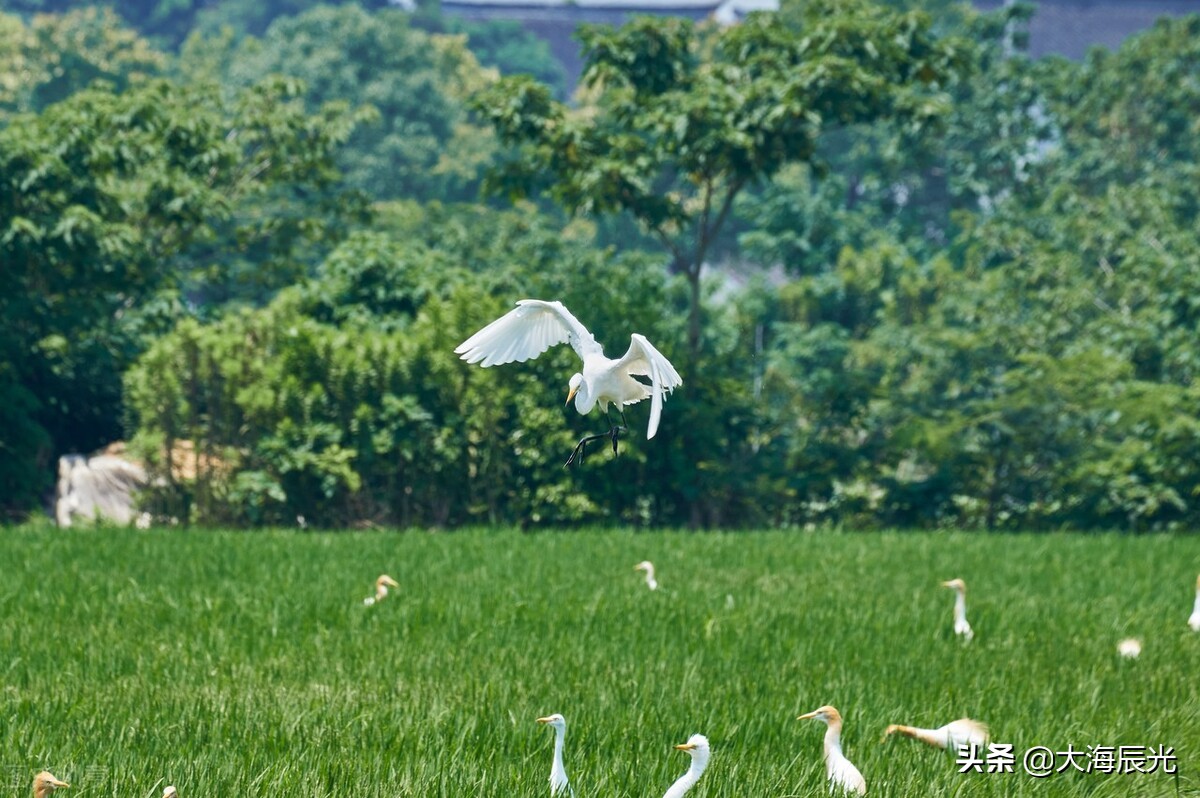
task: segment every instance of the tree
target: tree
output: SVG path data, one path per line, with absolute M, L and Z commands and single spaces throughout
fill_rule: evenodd
M 299 85 L 272 79 L 223 102 L 215 88 L 152 81 L 116 94 L 107 86 L 84 90 L 36 115 L 17 116 L 0 131 L 0 345 L 5 360 L 0 369 L 0 404 L 20 415 L 21 436 L 4 436 L 5 457 L 0 458 L 0 503 L 7 512 L 29 507 L 49 477 L 48 459 L 65 448 L 88 449 L 121 434 L 120 372 L 143 344 L 139 332 L 156 326 L 152 316 L 172 309 L 150 301 L 181 281 L 180 259 L 205 242 L 243 200 L 287 183 L 317 184 L 331 178 L 335 148 L 347 138 L 358 118 L 343 106 L 331 106 L 312 117 L 295 100 Z
M 466 123 L 463 102 L 466 95 L 483 87 L 491 78 L 465 47 L 463 37 L 431 35 L 411 27 L 408 15 L 395 9 L 370 13 L 355 5 L 317 7 L 297 17 L 276 19 L 262 39 L 247 38 L 234 50 L 223 80 L 234 85 L 249 85 L 265 74 L 282 74 L 305 81 L 305 98 L 312 110 L 335 99 L 373 107 L 378 113 L 376 121 L 358 128 L 337 159 L 347 183 L 377 199 L 405 198 L 442 199 L 474 195 L 479 173 L 493 149 L 484 132 Z
M 59 15 L 37 14 L 27 27 L 17 18 L 0 15 L 0 104 L 0 117 L 6 112 L 39 111 L 98 81 L 103 81 L 118 90 L 161 74 L 167 58 L 129 27 L 110 9 L 85 8 Z
M 894 116 L 918 128 L 944 115 L 945 101 L 938 93 L 962 66 L 956 43 L 932 36 L 928 17 L 914 13 L 895 13 L 866 2 L 849 3 L 816 2 L 805 5 L 795 25 L 777 15 L 755 15 L 740 25 L 718 30 L 677 19 L 640 17 L 618 30 L 594 26 L 581 31 L 585 60 L 584 82 L 594 92 L 595 106 L 572 112 L 552 99 L 549 89 L 527 78 L 507 78 L 482 94 L 475 105 L 518 155 L 493 173 L 488 187 L 516 198 L 544 191 L 574 214 L 628 212 L 667 249 L 673 271 L 684 276 L 688 285 L 687 357 L 695 364 L 702 345 L 701 271 L 739 193 L 749 185 L 769 181 L 786 163 L 814 161 L 822 132 L 832 127 Z

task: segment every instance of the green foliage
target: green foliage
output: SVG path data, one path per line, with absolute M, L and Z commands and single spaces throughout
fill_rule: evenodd
M 371 106 L 379 115 L 373 123 L 359 127 L 339 154 L 338 163 L 348 185 L 362 190 L 375 199 L 405 198 L 440 199 L 470 197 L 476 193 L 478 168 L 489 159 L 487 140 L 463 120 L 462 99 L 490 80 L 459 38 L 427 34 L 410 26 L 409 16 L 397 10 L 382 10 L 372 14 L 353 4 L 336 7 L 319 6 L 297 17 L 277 19 L 261 39 L 246 39 L 231 52 L 222 80 L 232 85 L 250 85 L 265 74 L 280 74 L 303 80 L 310 111 L 331 100 Z
M 2 467 L 26 472 L 66 446 L 90 448 L 120 435 L 120 373 L 143 343 L 137 333 L 157 326 L 149 316 L 170 306 L 143 304 L 182 279 L 181 270 L 235 213 L 240 204 L 282 183 L 313 184 L 330 177 L 332 151 L 348 134 L 356 119 L 343 108 L 329 107 L 317 116 L 308 116 L 292 101 L 296 86 L 270 80 L 222 103 L 214 89 L 153 81 L 117 94 L 107 87 L 81 91 L 37 116 L 18 116 L 0 132 L 0 260 L 0 348 L 7 362 L 5 403 L 26 414 L 25 449 Z M 35 495 L 27 492 L 5 495 L 5 508 L 28 507 Z M 52 476 L 48 468 L 37 472 L 42 486 Z
M 643 16 L 616 30 L 593 26 L 580 31 L 587 64 L 583 80 L 597 92 L 596 107 L 577 114 L 550 100 L 548 90 L 522 78 L 504 79 L 479 97 L 477 107 L 518 154 L 490 179 L 491 189 L 519 197 L 544 190 L 572 213 L 628 212 L 669 250 L 673 269 L 689 278 L 688 359 L 694 363 L 701 347 L 701 270 L 738 194 L 749 185 L 772 178 L 786 163 L 813 161 L 821 132 L 829 126 L 897 116 L 918 129 L 945 112 L 938 91 L 960 65 L 955 46 L 932 37 L 927 19 L 917 14 L 895 14 L 872 4 L 807 4 L 798 23 L 777 15 L 753 15 L 743 24 L 716 31 L 676 19 Z
M 123 25 L 112 9 L 92 7 L 60 15 L 36 15 L 27 27 L 18 18 L 0 14 L 0 86 L 0 121 L 15 112 L 39 111 L 100 80 L 118 91 L 161 73 L 167 60 L 145 40 Z
M 1174 798 L 1194 792 L 1200 760 L 1199 642 L 1187 626 L 1200 547 L 1198 538 L 935 533 L 716 534 L 608 532 L 537 534 L 494 528 L 439 534 L 69 530 L 7 529 L 0 542 L 7 578 L 0 646 L 9 652 L 0 741 L 24 796 L 31 774 L 44 767 L 90 796 L 155 795 L 169 782 L 183 795 L 236 796 L 269 789 L 278 798 L 381 796 L 547 797 L 554 736 L 534 719 L 556 711 L 566 716 L 565 766 L 579 796 L 659 797 L 685 769 L 688 758 L 670 747 L 703 732 L 713 744 L 711 764 L 690 798 L 829 796 L 822 753 L 823 726 L 795 716 L 831 702 L 843 713 L 843 750 L 865 776 L 871 796 L 1003 795 L 1012 798 Z M 1036 745 L 1083 750 L 1089 745 L 1172 746 L 1179 774 L 1063 772 L 1038 780 L 1021 771 L 1020 754 Z M 882 733 L 890 722 L 933 727 L 964 715 L 989 723 L 993 742 L 1013 744 L 1018 760 L 1015 773 L 959 773 L 953 755 Z M 953 597 L 938 581 L 964 577 L 975 640 L 965 647 L 951 634 Z M 401 584 L 384 601 L 364 608 L 375 577 L 385 571 Z M 645 557 L 656 563 L 661 588 L 652 594 L 631 566 Z M 1116 643 L 1129 635 L 1145 641 L 1137 661 L 1118 657 Z
M 558 296 L 578 307 L 595 307 L 587 319 L 603 340 L 606 330 L 640 329 L 654 335 L 665 286 L 638 258 L 610 258 L 539 219 L 484 211 L 396 206 L 381 223 L 395 233 L 356 233 L 330 254 L 312 281 L 286 291 L 263 310 L 231 314 L 211 325 L 186 322 L 154 344 L 127 377 L 127 397 L 138 422 L 138 442 L 165 476 L 167 457 L 179 440 L 190 440 L 212 468 L 165 498 L 204 523 L 287 523 L 302 515 L 310 524 L 452 524 L 499 519 L 534 524 L 635 516 L 649 499 L 646 456 L 636 442 L 627 443 L 618 461 L 596 453 L 588 461 L 589 473 L 640 474 L 646 490 L 631 490 L 609 480 L 593 482 L 561 467 L 576 438 L 595 426 L 561 405 L 573 353 L 558 352 L 516 369 L 469 369 L 451 351 L 461 340 L 503 311 L 516 284 L 533 296 Z

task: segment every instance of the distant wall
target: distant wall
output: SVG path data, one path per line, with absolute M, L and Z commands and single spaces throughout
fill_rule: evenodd
M 1158 17 L 1166 15 L 1176 16 L 1200 12 L 1200 0 L 1040 0 L 1037 11 L 1030 25 L 1029 53 L 1035 57 L 1056 53 L 1073 59 L 1081 59 L 1090 47 L 1098 45 L 1116 49 L 1126 37 L 1151 26 Z M 1004 6 L 1004 0 L 974 0 L 974 5 L 980 9 L 991 10 Z

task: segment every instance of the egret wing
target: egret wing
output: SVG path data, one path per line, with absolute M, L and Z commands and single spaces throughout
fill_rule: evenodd
M 653 438 L 657 431 L 661 415 L 662 405 L 666 394 L 682 384 L 682 379 L 668 359 L 663 355 L 642 334 L 634 333 L 631 337 L 630 347 L 618 363 L 618 367 L 624 368 L 628 374 L 649 376 L 650 380 L 651 409 L 647 434 L 647 439 Z
M 519 300 L 515 309 L 487 325 L 458 346 L 454 351 L 465 361 L 487 367 L 514 362 L 523 362 L 537 357 L 552 346 L 569 342 L 581 359 L 593 351 L 600 352 L 600 347 L 591 334 L 559 301 Z

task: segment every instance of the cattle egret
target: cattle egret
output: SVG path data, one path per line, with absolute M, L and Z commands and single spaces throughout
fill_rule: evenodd
M 966 587 L 965 582 L 961 579 L 955 579 L 942 582 L 941 585 L 954 590 L 956 594 L 954 609 L 954 633 L 959 636 L 965 641 L 970 641 L 973 637 L 973 631 L 966 617 L 966 603 L 965 599 Z
M 58 788 L 69 787 L 69 783 L 64 782 L 58 779 L 47 771 L 42 771 L 35 776 L 33 782 L 33 791 L 35 798 L 44 798 L 52 793 Z
M 550 725 L 555 731 L 555 741 L 552 767 L 549 779 L 551 795 L 555 796 L 564 792 L 574 798 L 575 792 L 569 784 L 563 763 L 563 751 L 566 728 L 565 718 L 560 714 L 555 713 L 549 716 L 538 718 L 536 722 Z
M 525 299 L 517 302 L 516 308 L 478 331 L 454 350 L 463 360 L 486 367 L 534 359 L 555 344 L 569 343 L 583 362 L 583 369 L 570 377 L 567 403 L 574 399 L 577 411 L 586 416 L 597 404 L 609 419 L 610 431 L 581 439 L 565 465 L 570 465 L 582 456 L 587 443 L 610 437 L 615 455 L 619 434 L 627 428 L 612 423 L 609 406 L 615 406 L 624 423 L 623 407 L 651 398 L 647 440 L 657 433 L 664 398 L 683 382 L 669 361 L 642 334 L 632 333 L 630 347 L 619 360 L 607 359 L 595 337 L 559 302 Z M 634 375 L 649 377 L 649 385 L 636 379 Z
M 654 565 L 649 561 L 643 561 L 634 566 L 634 571 L 645 571 L 646 577 L 646 585 L 651 590 L 657 590 L 658 586 L 655 576 Z
M 1142 650 L 1142 645 L 1141 641 L 1135 638 L 1128 638 L 1120 641 L 1117 647 L 1118 653 L 1123 657 L 1132 659 L 1138 657 Z
M 388 588 L 399 588 L 399 583 L 389 576 L 385 574 L 378 577 L 375 583 L 375 595 L 367 597 L 363 601 L 364 606 L 371 606 L 385 598 L 389 592 Z
M 826 723 L 827 729 L 824 738 L 824 755 L 831 791 L 840 790 L 860 795 L 866 795 L 866 783 L 864 777 L 842 752 L 840 738 L 843 721 L 837 709 L 831 706 L 824 706 L 812 712 L 799 716 L 798 720 L 813 719 Z
M 665 794 L 663 798 L 682 798 L 699 780 L 706 768 L 710 757 L 710 749 L 708 740 L 704 735 L 694 734 L 683 744 L 675 745 L 675 749 L 687 752 L 691 757 L 691 763 L 687 772 L 672 784 Z
M 927 729 L 897 724 L 889 725 L 885 732 L 885 737 L 898 733 L 903 736 L 922 741 L 931 746 L 957 752 L 961 746 L 973 746 L 979 748 L 986 746 L 988 739 L 988 725 L 967 718 L 963 718 L 944 725 L 936 729 Z
M 1188 624 L 1192 630 L 1200 632 L 1200 575 L 1197 579 L 1196 595 L 1193 612 L 1188 620 Z
M 162 798 L 178 798 L 178 794 L 175 786 L 171 785 L 164 788 Z

